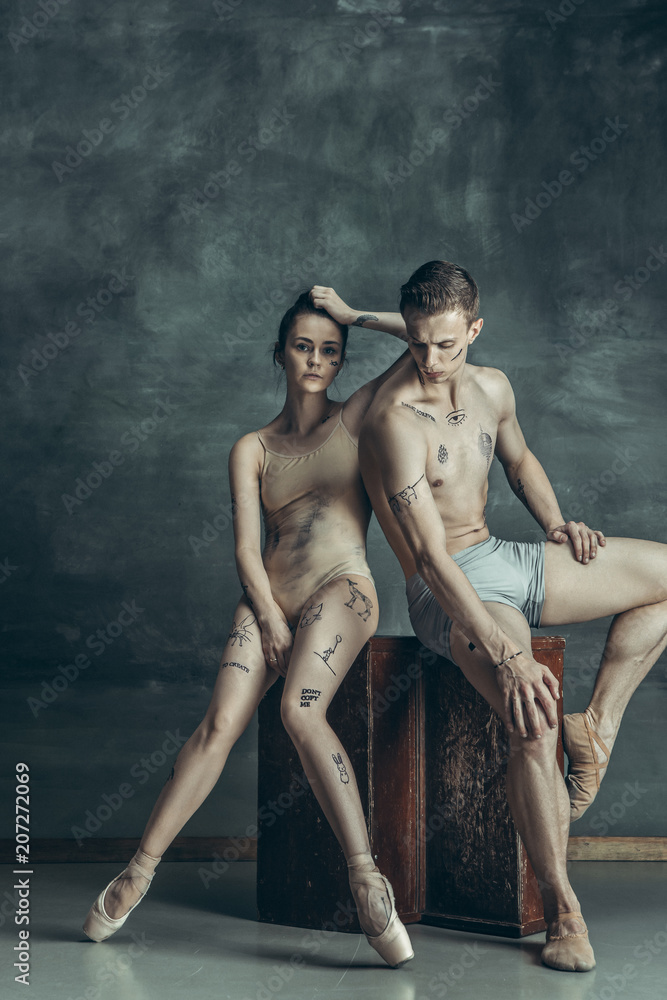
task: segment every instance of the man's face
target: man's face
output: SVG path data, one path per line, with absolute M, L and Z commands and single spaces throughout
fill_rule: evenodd
M 408 346 L 424 382 L 437 384 L 447 381 L 465 364 L 468 346 L 475 340 L 482 328 L 483 320 L 478 319 L 468 326 L 466 318 L 459 312 L 447 312 L 432 316 L 424 315 L 412 307 L 407 307 L 403 314 L 408 336 Z

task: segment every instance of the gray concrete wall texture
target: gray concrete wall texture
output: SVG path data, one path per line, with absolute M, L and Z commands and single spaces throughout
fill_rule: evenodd
M 138 836 L 180 745 L 205 712 L 237 597 L 226 464 L 232 442 L 275 416 L 284 398 L 269 355 L 280 317 L 299 291 L 313 283 L 332 284 L 352 305 L 367 309 L 395 309 L 400 285 L 422 262 L 439 257 L 463 264 L 479 282 L 485 327 L 470 360 L 503 368 L 514 384 L 523 431 L 551 478 L 564 510 L 607 532 L 664 540 L 665 266 L 665 15 L 663 5 L 625 0 L 464 2 L 460 0 L 247 0 L 77 4 L 49 0 L 2 9 L 2 308 L 4 514 L 0 528 L 4 647 L 2 675 L 4 757 L 31 763 L 33 836 Z M 664 835 L 667 804 L 663 739 L 667 694 L 664 660 L 633 699 L 599 800 L 574 834 Z M 252 725 L 235 748 L 218 788 L 184 831 L 185 835 L 241 834 L 256 811 L 256 731 Z M 409 634 L 403 583 L 396 561 L 373 521 L 368 554 L 379 585 L 380 634 Z M 585 706 L 608 621 L 567 629 L 565 709 Z M 371 331 L 353 330 L 340 392 L 346 395 L 399 356 L 399 342 Z M 521 540 L 542 536 L 493 463 L 488 519 L 492 532 Z M 4 795 L 12 799 L 11 765 L 3 777 Z M 626 784 L 639 789 L 630 805 Z

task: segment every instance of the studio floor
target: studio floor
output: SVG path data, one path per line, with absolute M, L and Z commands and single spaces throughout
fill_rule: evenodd
M 565 1000 L 656 1000 L 667 997 L 667 863 L 570 863 L 571 876 L 587 918 L 598 965 L 591 974 L 558 973 L 539 964 L 543 934 L 517 940 L 458 932 L 422 925 L 409 926 L 416 957 L 400 970 L 389 969 L 361 936 L 262 924 L 255 917 L 255 862 L 231 864 L 225 874 L 205 888 L 196 863 L 163 863 L 149 893 L 118 933 L 99 945 L 88 941 L 80 930 L 83 919 L 95 896 L 123 866 L 104 864 L 36 865 L 31 884 L 31 969 L 29 990 L 13 981 L 11 951 L 18 940 L 12 916 L 5 916 L 1 928 L 3 951 L 0 997 L 29 996 L 34 1000 L 177 1000 L 200 998 L 215 1000 L 309 1000 L 344 997 L 359 1000 L 420 1000 L 467 995 L 475 1000 L 517 998 Z M 14 882 L 10 867 L 3 865 L 3 898 Z

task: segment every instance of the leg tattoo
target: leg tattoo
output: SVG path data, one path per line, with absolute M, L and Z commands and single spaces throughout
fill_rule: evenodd
M 311 625 L 315 620 L 321 620 L 322 616 L 323 601 L 318 605 L 311 605 L 304 613 L 300 625 L 301 628 Z
M 349 775 L 346 769 L 346 767 L 342 759 L 340 752 L 337 754 L 332 754 L 332 758 L 339 772 L 340 781 L 345 784 L 349 783 Z
M 322 654 L 315 652 L 315 655 L 318 655 L 325 663 L 334 675 L 336 676 L 335 672 L 331 666 L 330 666 L 328 661 L 335 651 L 338 645 L 342 641 L 342 637 L 340 635 L 336 635 L 336 641 L 333 647 L 327 648 Z
M 370 616 L 373 605 L 372 601 L 358 589 L 357 585 L 352 580 L 347 579 L 351 596 L 349 601 L 345 602 L 345 606 L 353 610 L 357 599 L 363 601 L 365 609 L 361 612 L 357 611 L 358 616 L 362 618 L 363 621 L 367 621 Z
M 317 701 L 322 691 L 315 689 L 302 689 L 300 700 L 300 707 L 309 708 L 312 701 Z
M 256 620 L 254 616 L 249 614 L 237 624 L 234 620 L 232 629 L 228 637 L 228 641 L 231 641 L 231 645 L 235 646 L 237 639 L 241 648 L 244 641 L 251 641 L 252 636 L 250 632 L 250 627 L 254 624 Z

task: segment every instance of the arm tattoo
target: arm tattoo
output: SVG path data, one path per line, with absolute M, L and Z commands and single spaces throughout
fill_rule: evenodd
M 360 314 L 357 318 L 351 325 L 362 327 L 365 321 L 374 321 L 379 322 L 378 317 L 372 314 Z
M 408 486 L 391 497 L 388 497 L 388 501 L 391 509 L 395 513 L 399 512 L 400 508 L 400 500 L 404 500 L 409 507 L 412 501 L 417 499 L 417 495 L 415 489 L 416 485 L 424 478 L 424 474 L 413 484 Z
M 533 513 L 532 512 L 525 494 L 525 489 L 519 478 L 517 482 L 516 492 L 519 498 L 529 512 Z
M 402 401 L 401 405 L 411 409 L 418 415 L 429 419 L 434 422 L 436 422 L 435 418 L 430 414 L 424 411 L 418 409 L 412 405 Z
M 254 611 L 254 608 L 252 600 L 248 594 L 248 585 L 242 584 L 242 589 L 245 597 L 248 603 Z

